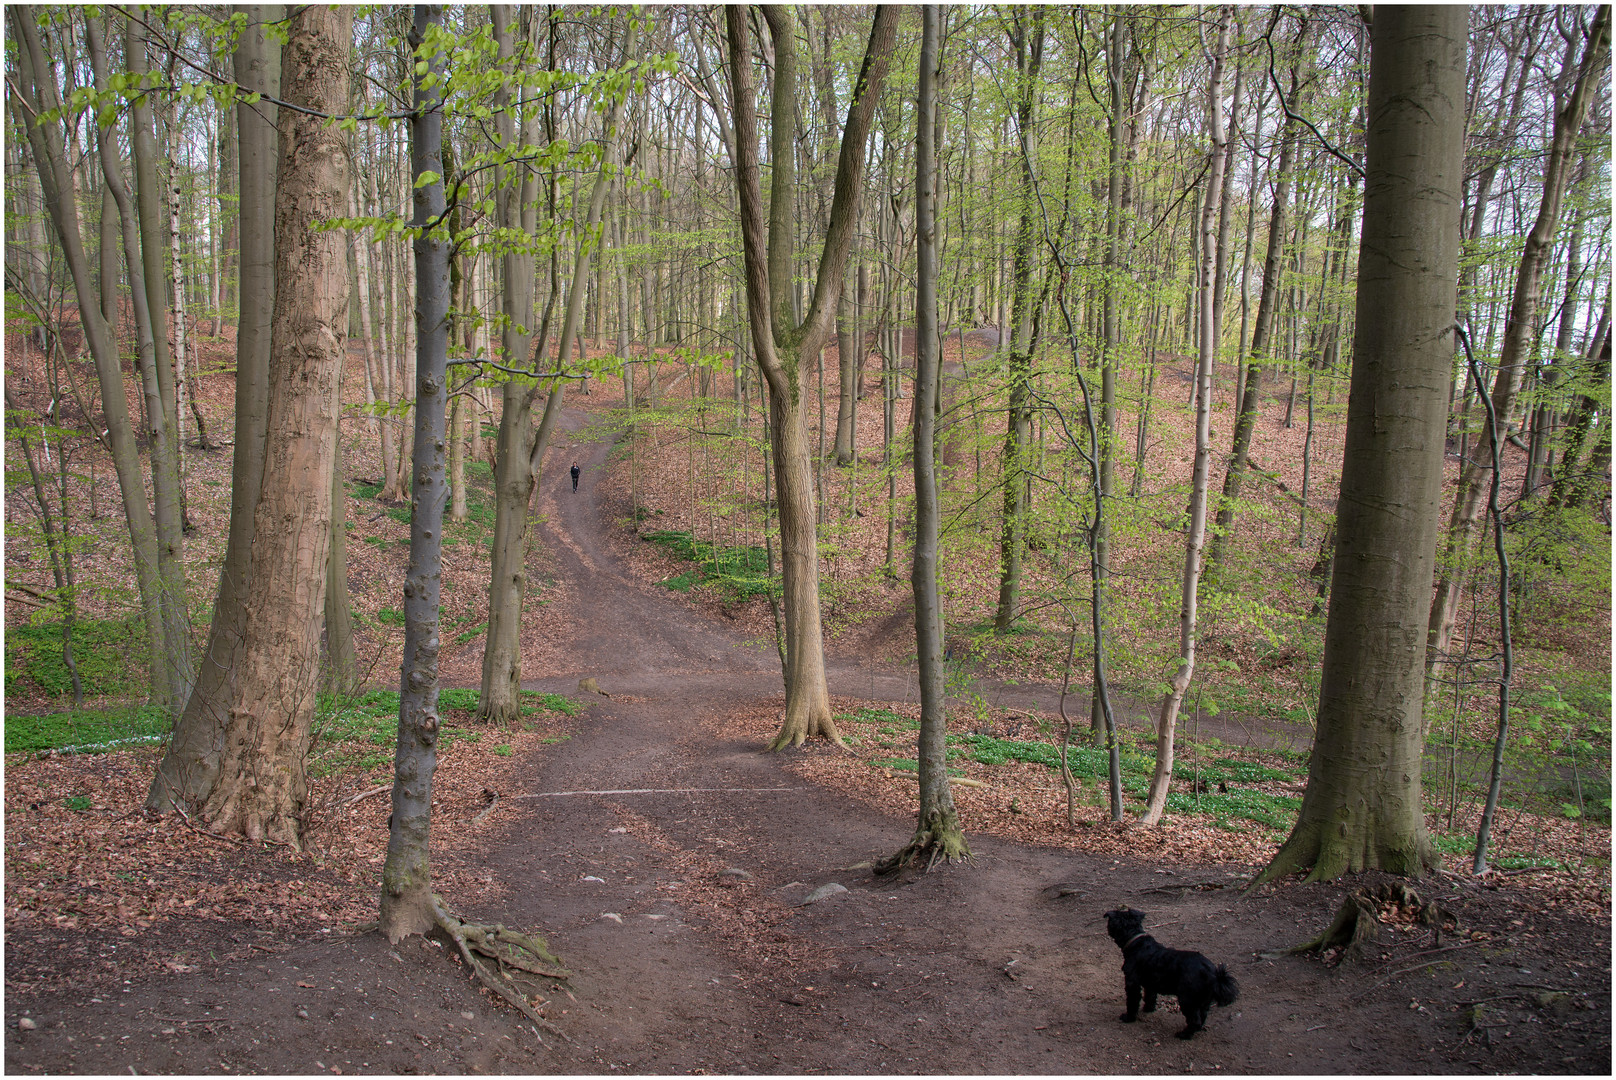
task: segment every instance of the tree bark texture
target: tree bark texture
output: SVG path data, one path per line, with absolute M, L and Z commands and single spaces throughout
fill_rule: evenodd
M 447 498 L 445 414 L 450 295 L 450 242 L 445 235 L 424 232 L 426 226 L 442 219 L 446 203 L 443 180 L 441 79 L 447 60 L 441 51 L 422 48 L 431 29 L 442 22 L 443 8 L 437 5 L 416 5 L 410 40 L 413 58 L 427 66 L 415 81 L 414 108 L 410 121 L 412 177 L 435 173 L 433 182 L 413 185 L 413 226 L 424 231 L 413 240 L 416 281 L 416 397 L 411 499 L 411 547 L 404 589 L 405 641 L 401 680 L 390 837 L 383 871 L 380 928 L 394 944 L 407 935 L 425 933 L 435 925 L 435 905 L 431 892 L 429 849 L 433 777 L 436 767 L 439 730 L 438 700 L 439 610 L 441 587 L 442 526 Z
M 234 53 L 235 76 L 242 86 L 265 95 L 256 104 L 236 103 L 240 208 L 238 217 L 240 302 L 236 336 L 235 425 L 229 529 L 207 642 L 198 667 L 196 682 L 155 774 L 147 800 L 148 809 L 166 813 L 173 800 L 196 806 L 216 783 L 230 705 L 231 681 L 247 615 L 243 603 L 250 575 L 255 510 L 263 477 L 264 447 L 267 436 L 268 382 L 275 289 L 275 181 L 278 141 L 276 106 L 267 100 L 280 94 L 280 43 L 263 28 L 283 17 L 283 5 L 246 5 L 248 21 Z
M 1448 384 L 1457 289 L 1464 125 L 1467 7 L 1381 5 L 1375 11 L 1371 34 L 1365 201 L 1357 293 L 1357 324 L 1316 737 L 1302 809 L 1293 832 L 1258 880 L 1310 867 L 1309 880 L 1325 880 L 1371 868 L 1416 876 L 1437 861 L 1422 816 L 1421 767 L 1426 609 L 1430 596 L 1440 506 Z
M 203 817 L 213 831 L 296 844 L 308 785 L 303 767 L 318 686 L 320 639 L 330 543 L 332 482 L 348 304 L 345 241 L 339 230 L 318 230 L 317 223 L 345 214 L 349 168 L 341 133 L 315 116 L 289 108 L 280 110 L 278 167 L 275 200 L 276 278 L 262 489 L 255 509 L 252 566 L 243 602 L 246 613 L 218 779 L 204 803 Z M 326 114 L 343 112 L 348 102 L 352 10 L 309 6 L 292 15 L 282 53 L 282 100 Z

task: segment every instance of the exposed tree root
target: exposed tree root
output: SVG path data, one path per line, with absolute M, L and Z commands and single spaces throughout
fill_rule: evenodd
M 535 1011 L 517 981 L 516 972 L 553 979 L 568 979 L 570 975 L 540 937 L 509 929 L 500 924 L 482 924 L 468 923 L 450 912 L 439 897 L 434 896 L 433 911 L 435 925 L 453 940 L 470 969 L 481 982 L 534 1023 L 562 1039 L 570 1041 L 566 1034 Z
M 887 875 L 906 868 L 919 867 L 922 872 L 929 872 L 940 860 L 946 863 L 955 861 L 970 862 L 972 857 L 963 833 L 958 827 L 958 818 L 951 815 L 951 826 L 934 820 L 923 823 L 906 846 L 894 855 L 875 862 L 872 869 L 878 875 Z
M 1453 923 L 1455 918 L 1432 902 L 1423 902 L 1416 891 L 1404 882 L 1383 882 L 1357 887 L 1346 894 L 1331 923 L 1319 936 L 1309 941 L 1280 951 L 1279 955 L 1322 952 L 1339 948 L 1341 962 L 1360 960 L 1365 950 L 1377 937 L 1383 907 L 1393 916 L 1399 911 L 1408 913 L 1418 922 L 1433 927 L 1433 942 L 1438 944 L 1444 923 Z

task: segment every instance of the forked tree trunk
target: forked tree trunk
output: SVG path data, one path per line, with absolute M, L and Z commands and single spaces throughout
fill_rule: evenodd
M 818 592 L 818 550 L 810 448 L 805 425 L 802 374 L 830 335 L 862 194 L 866 144 L 876 101 L 893 48 L 898 11 L 885 5 L 877 8 L 844 127 L 828 227 L 808 309 L 800 323 L 793 310 L 793 233 L 796 49 L 794 20 L 777 8 L 763 8 L 774 47 L 771 149 L 773 155 L 771 197 L 766 219 L 760 188 L 755 94 L 748 17 L 743 8 L 726 8 L 733 108 L 736 181 L 739 197 L 748 309 L 754 355 L 768 392 L 780 516 L 787 653 L 785 717 L 771 749 L 794 746 L 817 734 L 841 743 L 832 717 L 825 675 Z
M 1261 376 L 1268 359 L 1278 317 L 1279 291 L 1284 275 L 1282 264 L 1288 226 L 1288 211 L 1299 125 L 1287 117 L 1283 129 L 1263 272 L 1263 283 L 1239 398 L 1230 455 L 1207 562 L 1214 576 L 1224 563 L 1229 534 L 1234 526 L 1235 508 L 1247 469 L 1250 445 L 1260 406 Z M 1305 17 L 1294 44 L 1288 98 L 1296 112 L 1307 113 L 1306 92 L 1299 89 L 1307 31 Z
M 277 266 L 263 483 L 255 512 L 252 570 L 244 599 L 246 616 L 218 779 L 204 803 L 202 816 L 213 831 L 297 844 L 308 785 L 304 767 L 318 684 L 320 641 L 331 525 L 332 464 L 335 451 L 348 302 L 345 242 L 339 230 L 318 230 L 315 223 L 344 214 L 349 164 L 340 133 L 317 116 L 289 108 L 280 110 L 275 223 Z M 282 55 L 283 100 L 326 115 L 347 108 L 352 9 L 309 6 L 292 15 Z
M 1370 869 L 1417 876 L 1437 860 L 1424 823 L 1421 782 L 1426 607 L 1429 602 L 1440 510 L 1448 384 L 1458 277 L 1460 196 L 1463 176 L 1467 7 L 1377 5 L 1371 29 L 1365 195 L 1359 266 L 1355 343 L 1316 736 L 1303 803 L 1292 834 L 1257 880 L 1269 880 L 1305 867 L 1314 882 Z
M 445 416 L 450 290 L 450 242 L 442 236 L 422 235 L 414 239 L 417 339 L 410 559 L 404 586 L 405 642 L 401 679 L 390 836 L 383 875 L 379 926 L 392 942 L 430 930 L 436 923 L 429 862 L 432 786 L 439 733 L 438 697 L 439 609 L 441 586 L 442 525 L 447 492 L 445 469 Z M 441 51 L 423 57 L 418 53 L 429 30 L 443 19 L 441 5 L 416 5 L 410 40 L 413 56 L 426 64 L 414 84 L 414 108 L 410 120 L 412 177 L 436 176 L 432 182 L 414 185 L 412 226 L 419 228 L 442 217 L 446 201 L 443 182 L 441 80 L 447 59 Z
M 230 705 L 231 684 L 246 618 L 243 602 L 251 572 L 254 514 L 263 477 L 264 446 L 267 435 L 267 393 L 275 283 L 274 193 L 278 138 L 276 106 L 270 102 L 280 94 L 280 44 L 264 27 L 282 19 L 282 5 L 249 5 L 243 8 L 249 19 L 233 55 L 236 77 L 242 86 L 265 95 L 256 105 L 236 104 L 236 117 L 240 132 L 237 164 L 239 171 L 240 301 L 236 342 L 235 425 L 229 529 L 208 638 L 195 685 L 154 776 L 146 807 L 167 813 L 173 801 L 196 806 L 215 784 Z

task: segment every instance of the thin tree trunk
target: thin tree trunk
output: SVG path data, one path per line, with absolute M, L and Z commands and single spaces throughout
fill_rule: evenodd
M 1215 203 L 1210 193 L 1220 190 L 1227 159 L 1227 141 L 1220 97 L 1222 72 L 1229 41 L 1230 12 L 1224 8 L 1219 20 L 1217 41 L 1211 56 L 1211 73 L 1208 91 L 1208 120 L 1211 143 L 1211 160 L 1200 230 L 1201 268 L 1199 278 L 1199 352 L 1196 373 L 1196 445 L 1181 591 L 1179 652 L 1156 722 L 1156 763 L 1141 823 L 1151 825 L 1158 824 L 1165 810 L 1173 768 L 1176 724 L 1181 705 L 1194 674 L 1197 639 L 1197 610 L 1203 545 L 1206 533 L 1211 447 L 1211 388 L 1217 336 L 1213 321 L 1215 310 Z
M 919 805 L 917 830 L 903 850 L 876 868 L 887 871 L 924 858 L 929 866 L 940 858 L 946 861 L 970 857 L 952 795 L 946 765 L 947 714 L 944 690 L 943 623 L 938 584 L 939 505 L 935 464 L 940 372 L 936 271 L 937 224 L 935 215 L 937 102 L 936 71 L 939 62 L 940 10 L 935 4 L 924 6 L 917 113 L 916 212 L 918 258 L 916 320 L 916 379 L 914 395 L 913 468 L 916 494 L 915 535 L 911 581 L 914 596 L 921 711 L 918 739 Z

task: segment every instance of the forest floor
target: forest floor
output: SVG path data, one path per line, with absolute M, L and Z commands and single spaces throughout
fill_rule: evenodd
M 323 788 L 307 852 L 250 847 L 139 812 L 155 751 L 11 758 L 7 764 L 5 1070 L 14 1073 L 1024 1073 L 1093 1074 L 1538 1072 L 1605 1075 L 1612 1069 L 1610 872 L 1436 873 L 1415 887 L 1453 917 L 1437 933 L 1390 909 L 1367 956 L 1355 963 L 1279 952 L 1320 933 L 1357 879 L 1317 886 L 1291 879 L 1245 891 L 1273 846 L 1266 831 L 1112 825 L 1087 796 L 1067 827 L 1058 775 L 1040 765 L 967 763 L 957 793 L 974 860 L 898 877 L 874 876 L 870 863 L 901 848 L 913 827 L 914 779 L 900 767 L 880 768 L 883 739 L 915 714 L 912 670 L 905 664 L 907 588 L 887 588 L 884 609 L 830 651 L 830 687 L 852 750 L 816 745 L 780 755 L 762 752 L 781 710 L 778 661 L 746 611 L 664 587 L 673 560 L 626 524 L 622 474 L 590 408 L 569 408 L 540 491 L 534 601 L 524 631 L 525 688 L 588 702 L 583 711 L 538 713 L 526 729 L 446 746 L 438 775 L 433 872 L 447 902 L 467 915 L 540 931 L 572 974 L 548 983 L 540 1010 L 560 1033 L 535 1029 L 479 988 L 440 939 L 387 940 L 357 927 L 373 916 L 388 807 L 366 784 L 386 782 L 385 768 Z M 1120 954 L 1104 932 L 1102 912 L 1124 904 L 1148 911 L 1146 926 L 1166 945 L 1203 951 L 1238 977 L 1242 996 L 1187 1042 L 1175 1004 L 1124 1025 Z M 1054 689 L 999 684 L 959 721 L 975 735 L 1009 739 L 1048 724 Z M 476 685 L 476 655 L 445 658 L 446 684 Z M 1608 856 L 1608 829 L 1548 841 Z M 573 456 L 586 478 L 574 495 L 564 467 Z

